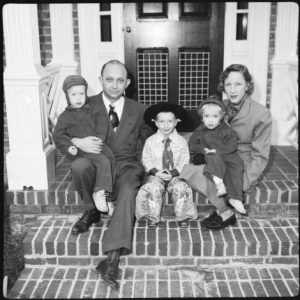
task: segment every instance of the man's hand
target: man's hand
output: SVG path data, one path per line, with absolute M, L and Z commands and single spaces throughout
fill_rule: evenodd
M 101 153 L 103 145 L 103 143 L 101 139 L 97 137 L 93 136 L 87 136 L 89 137 L 81 138 L 74 138 L 71 140 L 74 145 L 81 150 L 88 153 L 92 153 L 97 154 Z
M 165 181 L 170 181 L 172 178 L 172 176 L 168 170 L 164 169 L 164 170 L 159 171 L 154 175 Z
M 205 154 L 212 153 L 216 153 L 216 149 L 214 149 L 204 148 Z
M 68 149 L 68 151 L 70 154 L 74 156 L 77 155 L 78 151 L 78 149 L 74 146 L 70 146 Z

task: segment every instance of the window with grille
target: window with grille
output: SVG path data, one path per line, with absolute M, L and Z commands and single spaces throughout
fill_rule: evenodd
M 168 99 L 168 68 L 169 54 L 167 48 L 137 48 L 137 79 L 138 97 L 138 101 L 148 106 L 149 106 L 158 102 L 167 101 Z
M 178 53 L 179 61 L 179 105 L 181 105 L 186 109 L 192 110 L 197 108 L 202 100 L 208 97 L 209 93 L 209 78 L 210 56 L 210 51 L 208 47 L 203 48 L 180 48 Z

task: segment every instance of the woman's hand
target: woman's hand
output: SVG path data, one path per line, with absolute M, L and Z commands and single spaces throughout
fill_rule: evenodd
M 156 176 L 165 181 L 170 181 L 172 178 L 172 176 L 168 170 L 165 169 L 163 170 L 158 171 L 155 175 Z
M 74 138 L 71 140 L 74 145 L 81 150 L 88 153 L 92 153 L 97 154 L 101 153 L 103 147 L 103 143 L 101 139 L 97 137 L 93 136 L 87 136 L 89 137 L 81 138 Z

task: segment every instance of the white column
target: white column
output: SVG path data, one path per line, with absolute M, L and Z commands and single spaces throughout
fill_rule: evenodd
M 275 52 L 273 61 L 271 62 L 273 70 L 272 79 L 271 102 L 270 106 L 273 119 L 272 138 L 272 144 L 281 145 L 293 145 L 297 148 L 298 122 L 298 114 L 297 110 L 298 102 L 298 95 L 296 86 L 298 86 L 297 74 L 298 74 L 297 43 L 299 20 L 299 9 L 297 4 L 292 2 L 278 2 L 277 7 L 277 13 Z
M 74 38 L 73 27 L 72 8 L 72 4 L 49 4 L 50 11 L 51 29 L 52 51 L 52 59 L 51 64 L 59 64 L 65 69 L 69 69 L 70 72 L 77 72 L 78 64 L 75 60 L 74 53 Z
M 55 116 L 57 116 L 64 110 L 67 105 L 65 95 L 62 91 L 62 84 L 65 78 L 69 75 L 78 74 L 78 63 L 75 59 L 74 42 L 73 22 L 72 11 L 72 4 L 49 4 L 50 12 L 51 33 L 52 49 L 52 58 L 51 63 L 47 65 L 46 69 L 51 73 L 56 68 L 60 70 L 57 74 L 58 78 L 55 78 L 56 85 L 52 87 L 56 89 L 53 93 L 55 96 L 54 102 L 51 108 L 55 109 Z
M 6 67 L 4 73 L 4 84 L 10 151 L 6 157 L 9 190 L 22 190 L 24 186 L 31 186 L 35 189 L 43 190 L 47 189 L 54 179 L 54 148 L 49 143 L 48 122 L 46 105 L 47 97 L 45 92 L 48 75 L 44 70 L 40 63 L 40 52 L 38 32 L 37 7 L 36 4 L 6 4 L 3 9 L 3 26 L 6 56 Z

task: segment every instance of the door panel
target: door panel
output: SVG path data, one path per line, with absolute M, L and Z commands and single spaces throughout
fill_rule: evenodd
M 144 7 L 136 3 L 124 3 L 125 53 L 125 62 L 131 74 L 133 83 L 126 91 L 127 95 L 147 105 L 153 104 L 162 101 L 167 101 L 184 106 L 189 111 L 190 120 L 185 130 L 189 131 L 194 129 L 199 123 L 199 118 L 194 110 L 199 106 L 200 102 L 210 94 L 215 94 L 219 75 L 222 70 L 223 64 L 224 3 L 200 3 L 184 2 L 180 3 L 172 2 L 159 5 L 155 3 L 148 3 Z

